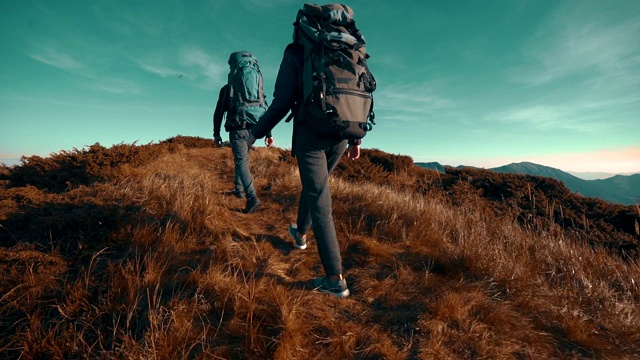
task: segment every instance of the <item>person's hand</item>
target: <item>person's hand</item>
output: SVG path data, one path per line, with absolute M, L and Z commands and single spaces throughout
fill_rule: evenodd
M 248 139 L 247 140 L 248 148 L 249 150 L 253 149 L 253 146 L 257 139 L 256 138 L 252 133 L 249 133 Z
M 221 137 L 217 136 L 219 137 L 214 137 L 214 144 L 217 146 L 221 146 L 222 141 Z
M 351 160 L 355 160 L 359 158 L 360 156 L 360 145 L 349 145 L 347 152 L 348 158 Z
M 274 138 L 272 137 L 266 137 L 265 140 L 265 144 L 268 148 L 269 147 L 273 146 L 274 142 Z

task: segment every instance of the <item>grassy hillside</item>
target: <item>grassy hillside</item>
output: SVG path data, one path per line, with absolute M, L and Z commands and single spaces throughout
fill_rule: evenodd
M 638 195 L 640 187 L 640 174 L 633 174 L 631 175 L 618 175 L 605 179 L 593 180 L 594 185 L 595 185 L 601 189 L 600 194 L 604 193 L 607 189 L 611 194 L 611 198 L 618 199 L 619 203 L 628 204 L 632 204 L 635 202 L 640 202 L 640 196 Z M 634 196 L 630 195 L 632 194 L 637 194 Z
M 300 186 L 295 161 L 286 150 L 260 148 L 250 154 L 251 168 L 265 209 L 249 215 L 241 212 L 245 202 L 232 196 L 233 164 L 230 148 L 214 148 L 210 140 L 178 136 L 159 144 L 100 146 L 25 159 L 20 167 L 0 167 L 0 358 L 315 359 L 439 359 L 640 358 L 640 267 L 638 263 L 638 208 L 612 205 L 572 195 L 561 183 L 548 179 L 461 169 L 446 175 L 414 166 L 411 158 L 368 149 L 359 161 L 341 161 L 331 182 L 337 231 L 352 296 L 341 300 L 311 291 L 309 281 L 322 273 L 312 235 L 308 250 L 294 250 L 285 227 L 294 220 Z

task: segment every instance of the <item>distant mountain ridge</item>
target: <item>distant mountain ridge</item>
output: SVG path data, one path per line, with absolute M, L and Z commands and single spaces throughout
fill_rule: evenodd
M 0 158 L 0 163 L 7 165 L 5 166 L 10 166 L 17 165 L 20 163 L 20 159 L 18 158 Z
M 581 172 L 567 171 L 568 173 L 584 180 L 591 180 L 604 179 L 612 177 L 619 174 L 614 173 L 596 172 Z M 621 175 L 633 175 L 633 173 L 627 173 L 625 174 L 620 174 Z
M 605 179 L 589 180 L 585 180 L 571 174 L 555 168 L 529 162 L 521 162 L 488 169 L 489 170 L 501 173 L 521 174 L 553 178 L 562 182 L 572 191 L 588 197 L 599 198 L 614 203 L 629 205 L 635 205 L 640 197 L 640 174 L 626 175 L 616 175 Z M 446 167 L 436 162 L 424 163 L 417 162 L 415 165 L 442 172 L 446 172 Z
M 586 172 L 566 171 L 575 176 L 584 180 L 600 180 L 609 178 L 613 177 L 617 175 L 629 176 L 637 174 L 640 174 L 640 172 L 618 173 L 595 172 Z
M 415 165 L 424 168 L 439 171 L 437 172 L 445 173 L 446 171 L 444 167 L 444 166 L 437 162 L 427 162 L 429 163 L 421 162 L 416 162 Z

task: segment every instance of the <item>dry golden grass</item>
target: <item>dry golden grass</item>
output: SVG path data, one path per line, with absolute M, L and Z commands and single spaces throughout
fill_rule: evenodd
M 103 177 L 92 167 L 93 180 L 60 192 L 6 184 L 0 201 L 8 205 L 0 214 L 0 234 L 7 245 L 0 246 L 0 358 L 201 359 L 522 359 L 577 358 L 631 359 L 640 357 L 640 269 L 637 260 L 622 259 L 613 252 L 578 241 L 552 221 L 536 228 L 520 224 L 517 218 L 495 213 L 492 203 L 462 182 L 454 200 L 445 194 L 417 192 L 406 169 L 384 168 L 385 184 L 355 180 L 352 175 L 365 169 L 354 168 L 331 179 L 334 211 L 345 271 L 353 296 L 342 300 L 312 292 L 308 281 L 322 274 L 312 234 L 308 250 L 294 250 L 286 229 L 295 219 L 300 183 L 294 160 L 285 150 L 260 148 L 250 154 L 251 168 L 265 209 L 253 214 L 242 214 L 243 201 L 228 194 L 233 185 L 233 164 L 230 149 L 171 144 L 170 150 L 154 150 L 152 159 L 115 164 Z M 117 150 L 127 153 L 122 144 Z

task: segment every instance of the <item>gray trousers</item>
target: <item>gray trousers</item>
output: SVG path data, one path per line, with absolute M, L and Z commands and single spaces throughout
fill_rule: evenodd
M 242 186 L 246 195 L 247 199 L 254 198 L 256 194 L 251 173 L 250 173 L 248 157 L 248 144 L 247 142 L 249 134 L 249 130 L 240 129 L 242 130 L 230 130 L 229 133 L 230 144 L 234 158 L 235 168 L 235 183 L 237 188 L 240 184 Z
M 297 228 L 299 233 L 305 234 L 312 225 L 321 262 L 327 275 L 332 276 L 342 274 L 341 256 L 332 214 L 332 202 L 329 184 L 329 175 L 339 161 L 346 149 L 347 141 L 317 139 L 302 126 L 296 132 L 297 139 L 294 151 L 298 164 L 302 185 L 302 191 L 300 196 L 297 219 Z

